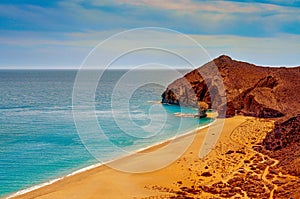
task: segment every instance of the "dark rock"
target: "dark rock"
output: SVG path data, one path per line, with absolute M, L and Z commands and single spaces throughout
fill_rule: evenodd
M 246 155 L 246 152 L 242 150 L 238 150 L 235 152 L 241 154 Z
M 288 173 L 295 176 L 300 176 L 300 144 L 299 146 L 300 140 L 300 113 L 296 116 L 290 118 L 285 121 L 281 122 L 277 121 L 275 124 L 274 130 L 268 133 L 264 140 L 263 140 L 262 144 L 264 148 L 257 151 L 259 151 L 268 155 L 273 158 L 280 160 L 279 166 L 281 167 Z M 270 165 L 275 162 L 269 159 L 266 163 Z
M 249 164 L 250 162 L 250 160 L 244 160 L 244 163 Z
M 225 154 L 228 155 L 234 153 L 234 151 L 232 150 L 227 151 Z
M 226 184 L 220 181 L 220 182 L 215 183 L 211 186 L 213 187 L 216 188 L 223 188 L 227 187 Z
M 209 177 L 213 175 L 209 172 L 204 172 L 200 175 L 202 176 L 207 177 Z
M 277 185 L 281 185 L 287 183 L 284 181 L 279 180 L 276 180 L 272 181 L 272 183 Z

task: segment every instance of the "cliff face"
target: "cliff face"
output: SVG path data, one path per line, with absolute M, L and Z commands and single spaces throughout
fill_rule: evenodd
M 280 67 L 274 68 L 257 66 L 247 63 L 233 60 L 229 57 L 223 55 L 197 69 L 192 71 L 169 85 L 166 90 L 162 95 L 162 102 L 167 103 L 188 106 L 196 106 L 197 102 L 206 102 L 210 108 L 218 109 L 219 115 L 223 116 L 220 112 L 225 112 L 225 117 L 230 117 L 238 114 L 263 118 L 275 118 L 269 121 L 276 121 L 274 128 L 267 134 L 262 143 L 258 143 L 252 148 L 273 158 L 278 160 L 278 164 L 271 163 L 268 167 L 269 174 L 266 175 L 266 179 L 272 180 L 273 185 L 277 184 L 274 193 L 274 198 L 300 198 L 299 185 L 300 181 L 292 179 L 290 184 L 283 178 L 274 178 L 275 174 L 284 173 L 296 177 L 300 177 L 300 80 L 300 67 L 288 68 Z M 256 164 L 255 170 L 270 161 L 265 159 L 263 164 Z M 245 183 L 238 178 L 235 178 L 234 182 Z M 250 189 L 255 191 L 255 181 Z M 217 189 L 205 189 L 213 193 Z M 260 128 L 259 126 L 255 126 L 255 132 Z M 219 82 L 223 82 L 223 87 Z M 224 104 L 224 98 L 226 99 Z
M 230 117 L 239 114 L 264 118 L 279 117 L 285 116 L 287 117 L 296 115 L 299 110 L 300 100 L 300 67 L 291 68 L 279 67 L 261 67 L 247 63 L 233 60 L 227 56 L 223 55 L 197 69 L 190 72 L 183 77 L 170 84 L 162 95 L 162 102 L 167 103 L 188 106 L 196 106 L 198 101 L 206 102 L 210 108 L 215 108 L 220 112 L 226 110 L 226 117 Z M 216 83 L 214 83 L 222 80 L 224 87 L 225 94 Z M 223 104 L 222 97 L 226 97 L 227 104 Z

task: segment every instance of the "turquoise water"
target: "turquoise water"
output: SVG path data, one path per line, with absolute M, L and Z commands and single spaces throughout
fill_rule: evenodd
M 99 162 L 89 152 L 83 144 L 76 130 L 72 112 L 72 96 L 73 86 L 77 71 L 62 71 L 30 70 L 26 71 L 10 70 L 1 70 L 0 75 L 0 196 L 4 196 L 29 187 L 63 176 L 79 169 Z M 98 86 L 95 97 L 95 110 L 99 124 L 107 137 L 114 145 L 127 151 L 133 151 L 159 142 L 174 136 L 179 129 L 179 134 L 211 122 L 209 119 L 183 118 L 177 117 L 173 114 L 179 112 L 196 114 L 197 110 L 175 106 L 163 105 L 156 102 L 161 100 L 161 94 L 166 87 L 154 83 L 141 86 L 131 95 L 129 109 L 131 122 L 129 122 L 125 107 L 121 105 L 114 107 L 114 115 L 112 114 L 111 101 L 112 91 L 116 83 L 126 71 L 120 70 L 112 70 L 105 73 Z M 97 157 L 101 157 L 101 160 L 110 160 L 119 156 L 120 152 L 112 150 L 105 139 L 96 141 L 96 148 L 101 148 Z M 82 107 L 82 114 L 85 118 L 87 133 L 90 129 L 89 116 Z M 123 118 L 122 123 L 127 130 L 120 129 L 114 117 Z M 164 78 L 168 76 L 168 71 L 160 71 L 155 74 Z M 147 70 L 139 75 L 144 78 L 148 77 Z M 160 129 L 156 129 L 155 126 L 164 126 Z M 178 77 L 172 76 L 170 82 Z M 127 84 L 122 87 L 129 87 L 133 85 Z M 93 148 L 91 141 L 88 147 Z M 93 140 L 92 133 L 89 139 Z

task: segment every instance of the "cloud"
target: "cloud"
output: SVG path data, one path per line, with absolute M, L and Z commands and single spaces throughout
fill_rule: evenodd
M 19 1 L 15 0 L 3 0 L 0 4 L 0 58 L 4 61 L 0 64 L 16 65 L 27 62 L 28 64 L 51 63 L 59 65 L 68 61 L 72 64 L 79 62 L 78 58 L 88 51 L 101 40 L 116 32 L 133 28 L 152 26 L 168 28 L 182 32 L 186 34 L 202 36 L 210 42 L 216 40 L 221 44 L 214 47 L 209 45 L 213 55 L 223 52 L 230 52 L 238 57 L 243 57 L 241 51 L 245 54 L 249 53 L 258 57 L 263 63 L 267 63 L 266 58 L 261 57 L 268 52 L 271 56 L 273 48 L 274 54 L 278 54 L 279 43 L 286 52 L 282 59 L 286 61 L 295 60 L 293 56 L 298 48 L 295 43 L 300 43 L 300 31 L 299 0 L 290 1 L 278 0 L 260 0 L 256 1 L 244 0 L 220 0 L 216 1 L 200 0 L 169 0 L 163 1 L 151 0 L 68 0 L 47 2 L 30 0 Z M 257 42 L 266 45 L 255 49 L 246 41 Z M 73 58 L 60 60 L 58 54 L 73 56 Z M 268 43 L 278 44 L 276 48 Z M 240 45 L 234 42 L 235 38 Z M 245 46 L 238 49 L 237 46 Z M 264 39 L 272 39 L 264 41 Z
M 118 0 L 117 2 L 111 3 L 114 1 L 90 0 L 89 3 L 95 6 L 114 5 L 124 5 L 124 4 L 136 6 L 143 6 L 161 9 L 165 10 L 190 11 L 200 11 L 211 12 L 234 13 L 249 13 L 267 11 L 275 11 L 280 12 L 285 9 L 280 6 L 285 5 L 294 5 L 286 3 L 290 0 L 285 1 L 275 1 L 276 3 L 271 3 L 272 1 L 263 0 L 259 1 L 252 1 L 248 0 L 244 1 L 232 0 L 233 1 L 227 0 L 221 0 L 211 1 L 203 0 L 199 1 L 191 0 L 167 0 L 163 1 L 157 0 Z M 289 1 L 294 3 L 294 0 Z M 287 11 L 287 9 L 284 10 Z
M 22 66 L 39 67 L 44 66 L 50 68 L 64 65 L 64 67 L 78 68 L 83 60 L 94 47 L 102 41 L 117 33 L 116 31 L 97 31 L 65 33 L 63 37 L 58 38 L 56 33 L 43 34 L 23 32 L 16 32 L 12 31 L 5 37 L 0 39 L 0 59 L 2 60 L 0 68 L 4 68 L 8 66 Z M 300 50 L 300 35 L 282 34 L 275 37 L 249 37 L 229 35 L 205 35 L 193 34 L 189 36 L 194 39 L 207 50 L 212 58 L 219 56 L 221 54 L 227 54 L 238 60 L 242 60 L 260 65 L 275 65 L 273 66 L 288 65 L 293 66 L 300 65 L 298 58 Z M 172 36 L 162 32 L 158 40 L 153 38 L 153 34 L 139 35 L 132 35 L 131 39 L 127 38 L 119 39 L 114 41 L 111 48 L 107 48 L 106 53 L 109 55 L 115 52 L 116 46 L 129 46 L 133 43 L 135 44 L 144 43 L 148 40 L 150 44 L 163 44 L 176 50 L 178 48 L 191 56 L 198 56 L 190 46 L 185 46 L 178 40 L 170 40 Z M 125 59 L 125 63 L 134 64 L 132 60 L 138 63 L 142 58 L 146 59 L 141 53 L 136 57 L 133 56 L 129 59 Z M 179 62 L 175 63 L 169 60 L 168 63 L 178 64 Z M 15 35 L 22 35 L 16 39 Z
M 226 1 L 233 2 L 250 3 L 257 3 L 266 4 L 282 6 L 295 7 L 300 7 L 300 1 L 298 0 L 215 0 L 218 1 Z M 208 0 L 203 0 L 206 1 Z
M 169 0 L 165 1 L 151 0 L 128 0 L 110 1 L 90 0 L 84 1 L 80 0 L 74 1 L 66 0 L 55 4 L 55 7 L 46 7 L 28 4 L 24 5 L 15 4 L 17 5 L 6 4 L 0 5 L 0 14 L 1 20 L 0 24 L 3 30 L 18 30 L 63 32 L 96 31 L 103 30 L 126 29 L 149 26 L 156 26 L 170 28 L 187 33 L 210 34 L 230 34 L 248 36 L 271 36 L 278 33 L 300 33 L 299 18 L 299 8 L 284 7 L 272 4 L 252 3 L 254 4 L 228 1 L 201 1 L 197 2 L 190 0 Z

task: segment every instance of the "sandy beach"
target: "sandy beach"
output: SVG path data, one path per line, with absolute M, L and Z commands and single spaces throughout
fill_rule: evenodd
M 67 177 L 52 184 L 19 196 L 13 198 L 39 198 L 43 199 L 50 198 L 134 198 L 179 198 L 184 196 L 186 198 L 212 198 L 216 196 L 225 197 L 249 198 L 255 196 L 259 198 L 272 198 L 274 192 L 278 187 L 273 181 L 288 180 L 298 180 L 292 176 L 287 176 L 277 172 L 270 173 L 270 167 L 276 166 L 278 162 L 254 150 L 253 147 L 262 141 L 268 131 L 272 130 L 274 121 L 241 116 L 235 116 L 237 117 L 225 119 L 224 127 L 220 138 L 214 149 L 205 158 L 200 159 L 198 153 L 208 128 L 197 131 L 193 142 L 184 153 L 181 157 L 167 167 L 152 172 L 140 173 L 128 173 L 115 170 L 107 166 L 103 165 L 93 169 Z M 149 164 L 148 152 L 159 151 L 151 162 L 168 159 L 171 153 L 180 150 L 180 146 L 190 135 L 173 140 L 172 150 L 158 150 L 168 143 L 162 144 L 143 151 L 146 155 L 136 157 L 134 155 L 115 161 L 115 165 L 134 166 L 147 168 Z M 238 185 L 243 178 L 243 186 Z

